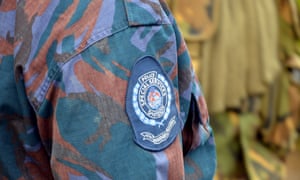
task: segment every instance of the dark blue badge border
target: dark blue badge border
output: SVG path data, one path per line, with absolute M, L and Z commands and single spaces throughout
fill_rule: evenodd
M 146 56 L 137 60 L 132 69 L 128 85 L 126 97 L 126 111 L 132 126 L 134 134 L 134 140 L 138 145 L 147 150 L 154 151 L 159 151 L 163 150 L 172 144 L 181 130 L 181 120 L 176 106 L 176 102 L 173 84 L 168 76 L 163 69 L 159 62 L 153 56 Z

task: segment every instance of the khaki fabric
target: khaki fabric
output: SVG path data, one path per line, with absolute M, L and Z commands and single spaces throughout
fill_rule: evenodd
M 258 1 L 261 2 L 263 7 L 259 10 L 261 10 L 263 15 L 259 18 L 261 23 L 260 40 L 261 49 L 260 56 L 261 56 L 263 74 L 263 81 L 267 83 L 268 84 L 272 83 L 281 70 L 279 58 L 278 54 L 279 40 L 278 35 L 279 37 L 279 26 L 277 17 L 278 17 L 277 9 L 276 4 L 274 1 L 260 1 L 262 0 Z
M 255 0 L 251 1 L 249 0 L 245 0 L 244 3 L 245 7 L 249 7 L 244 9 L 247 17 L 247 20 L 248 24 L 246 29 L 245 29 L 247 45 L 247 57 L 246 61 L 248 62 L 247 67 L 248 67 L 246 77 L 247 75 L 247 93 L 252 94 L 261 94 L 265 92 L 265 87 L 262 80 L 262 62 L 260 61 L 259 52 L 260 51 L 258 47 L 259 45 L 259 29 L 260 24 L 258 18 L 262 15 L 260 11 L 256 8 L 260 8 L 261 4 L 262 4 L 260 0 Z
M 205 93 L 207 97 L 207 102 L 211 113 L 217 113 L 222 112 L 228 108 L 240 108 L 247 97 L 266 93 L 268 85 L 272 82 L 280 70 L 278 51 L 278 24 L 276 6 L 275 2 L 271 1 L 252 0 L 234 1 L 225 0 L 220 2 L 220 12 L 218 28 L 215 34 L 209 41 L 205 41 L 202 45 L 203 55 L 201 59 L 200 78 Z
M 200 80 L 202 83 L 203 90 L 206 95 L 208 105 L 211 113 L 219 112 L 223 112 L 225 106 L 226 84 L 226 77 L 228 73 L 227 67 L 226 48 L 229 46 L 231 37 L 230 24 L 225 22 L 230 22 L 230 13 L 228 3 L 225 3 L 225 1 L 220 1 L 220 22 L 216 33 L 212 39 L 203 43 L 203 56 L 200 71 Z
M 225 103 L 225 107 L 236 108 L 241 106 L 241 102 L 246 96 L 247 91 L 246 88 L 246 77 L 245 75 L 247 71 L 247 46 L 246 35 L 245 31 L 247 27 L 247 18 L 245 13 L 245 7 L 242 1 L 230 1 L 229 5 L 229 9 L 231 22 L 230 21 L 231 33 L 231 39 L 229 39 L 229 46 L 224 48 L 227 48 L 227 64 L 228 72 L 227 76 L 225 80 L 226 86 Z

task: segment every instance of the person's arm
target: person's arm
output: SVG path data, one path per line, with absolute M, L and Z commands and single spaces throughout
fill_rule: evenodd
M 15 98 L 5 97 L 0 104 L 5 108 L 5 114 L 12 110 L 12 114 L 17 114 L 14 122 L 1 117 L 0 128 L 6 130 L 1 132 L 1 140 L 11 134 L 11 138 L 6 143 L 9 156 L 1 152 L 0 173 L 4 178 L 12 179 L 25 178 L 54 177 L 58 179 L 73 178 L 88 178 L 92 179 L 105 177 L 115 179 L 119 177 L 134 179 L 143 179 L 146 175 L 150 180 L 157 176 L 156 170 L 162 170 L 171 179 L 176 173 L 180 176 L 182 169 L 181 147 L 177 136 L 180 129 L 174 129 L 176 140 L 167 142 L 170 146 L 159 152 L 146 151 L 133 141 L 134 136 L 130 122 L 125 110 L 125 97 L 128 86 L 128 79 L 135 62 L 147 55 L 154 57 L 158 61 L 150 60 L 162 66 L 162 72 L 156 69 L 143 69 L 148 71 L 154 70 L 162 74 L 166 73 L 171 76 L 172 83 L 163 82 L 165 86 L 173 84 L 176 97 L 176 112 L 180 110 L 182 116 L 176 122 L 178 126 L 183 124 L 179 120 L 195 123 L 195 132 L 192 139 L 197 148 L 191 152 L 189 146 L 186 158 L 186 168 L 193 167 L 193 162 L 197 164 L 194 170 L 198 177 L 210 177 L 203 167 L 197 165 L 207 153 L 202 153 L 206 146 L 196 146 L 207 140 L 199 141 L 198 133 L 207 132 L 201 129 L 201 122 L 199 114 L 194 116 L 195 120 L 188 118 L 189 110 L 194 106 L 198 113 L 199 107 L 191 104 L 191 99 L 195 96 L 195 102 L 199 102 L 198 85 L 194 83 L 190 60 L 184 43 L 174 24 L 178 42 L 176 42 L 172 26 L 160 9 L 156 12 L 157 8 L 161 8 L 158 1 L 133 2 L 125 1 L 94 1 L 83 5 L 64 1 L 35 4 L 30 1 L 22 5 L 23 1 L 19 1 L 15 28 L 15 17 L 8 18 L 0 27 L 10 27 L 17 30 L 8 36 L 8 30 L 2 30 L 0 35 L 6 41 L 13 38 L 13 49 L 9 55 L 1 56 L 2 62 L 9 62 L 8 72 L 5 71 L 9 83 L 0 82 L 1 90 L 11 88 L 8 94 Z M 214 156 L 207 156 L 209 159 L 207 167 L 213 169 Z M 158 55 L 165 51 L 165 47 L 169 47 L 167 58 Z M 187 179 L 191 179 L 191 171 L 187 169 Z M 214 144 L 208 152 L 214 154 Z M 178 57 L 176 59 L 175 44 L 177 44 Z M 18 149 L 21 153 L 9 153 Z M 158 154 L 165 157 L 161 165 L 161 158 Z M 195 152 L 201 154 L 193 158 Z M 163 131 L 169 133 L 167 128 Z M 178 118 L 178 113 L 173 115 Z M 170 16 L 172 23 L 174 19 Z M 52 176 L 49 169 L 50 164 Z
M 22 78 L 14 75 L 14 49 L 18 47 L 18 42 L 15 42 L 15 32 L 16 10 L 16 1 L 9 1 L 7 0 L 0 3 L 0 82 L 0 179 L 43 179 L 47 178 L 51 179 L 50 162 L 41 142 L 39 136 L 37 129 L 36 120 L 33 110 L 28 102 Z

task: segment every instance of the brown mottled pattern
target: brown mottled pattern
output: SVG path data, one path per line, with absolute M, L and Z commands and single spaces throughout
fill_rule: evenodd
M 63 165 L 60 166 L 58 161 L 57 163 L 57 159 L 62 160 L 68 161 L 68 162 L 76 164 L 82 166 L 87 169 L 92 171 L 96 171 L 100 172 L 106 176 L 109 177 L 108 173 L 107 173 L 102 169 L 98 166 L 84 157 L 84 156 L 79 153 L 72 151 L 68 148 L 65 147 L 60 144 L 56 143 L 54 143 L 53 146 L 53 152 L 55 155 L 56 160 L 55 161 L 55 165 L 58 165 L 58 167 L 52 167 L 61 175 L 58 177 L 63 178 L 68 178 L 68 174 L 64 173 L 65 168 L 69 168 L 67 166 Z M 66 175 L 62 176 L 60 176 L 64 174 Z
M 24 1 L 19 1 L 18 4 L 16 19 L 15 36 L 14 38 L 15 42 L 16 45 L 20 45 L 21 42 L 22 44 L 15 58 L 19 60 L 16 62 L 16 66 L 20 66 L 23 67 L 26 63 L 29 57 L 31 49 L 32 35 L 31 30 L 33 23 L 33 19 L 31 19 L 27 18 L 27 14 L 26 14 L 24 9 L 25 3 Z
M 185 158 L 185 162 L 188 166 L 192 167 L 192 168 L 194 171 L 194 173 L 190 174 L 186 174 L 186 176 L 185 176 L 187 180 L 201 179 L 203 176 L 203 175 L 197 164 L 190 158 L 185 157 L 187 158 Z
M 180 46 L 177 51 L 178 56 L 179 56 L 186 52 L 187 51 L 187 47 L 184 41 L 182 39 L 181 42 Z
M 159 15 L 162 20 L 164 16 L 163 15 L 162 8 L 161 10 L 161 5 L 151 1 L 146 0 L 142 0 L 140 1 L 146 4 L 150 5 L 155 12 L 155 13 Z
M 61 33 L 61 34 L 58 39 L 60 41 L 65 37 L 70 36 L 68 35 L 73 35 L 77 38 L 80 36 L 87 30 L 83 39 L 80 45 L 77 50 L 77 52 L 79 52 L 85 48 L 86 43 L 87 45 L 87 40 L 91 37 L 94 26 L 98 17 L 99 16 L 95 16 L 95 14 L 99 14 L 100 10 L 102 6 L 102 0 L 95 0 L 90 2 L 81 19 L 79 20 L 73 25 L 68 29 L 65 29 L 62 33 L 60 32 L 58 30 L 58 33 Z M 74 14 L 70 12 L 67 12 L 65 16 L 71 19 L 71 16 L 69 17 L 68 14 Z M 73 12 L 76 9 L 72 9 Z M 70 21 L 66 21 L 67 24 Z M 83 25 L 84 23 L 84 27 Z
M 159 57 L 167 51 L 174 43 L 175 42 L 170 42 L 166 43 L 157 53 L 158 58 Z
M 102 115 L 102 119 L 98 126 L 97 133 L 89 137 L 86 141 L 86 143 L 90 144 L 97 140 L 100 136 L 104 136 L 104 139 L 100 146 L 101 150 L 105 144 L 109 141 L 111 137 L 110 132 L 111 126 L 119 122 L 122 122 L 126 124 L 130 124 L 129 123 L 127 116 L 124 111 L 124 108 L 114 102 L 112 98 L 104 95 L 98 96 L 96 94 L 88 93 L 81 93 L 79 94 L 70 94 L 68 97 L 72 99 L 80 99 L 90 103 L 91 104 L 98 109 L 100 114 Z
M 102 51 L 102 53 L 107 54 L 109 54 L 111 52 L 109 46 L 108 42 L 108 38 L 105 38 L 95 43 L 95 47 L 99 48 L 98 49 Z
M 24 175 L 28 178 L 32 178 L 32 174 L 35 174 L 36 177 L 41 177 L 39 178 L 47 177 L 51 177 L 51 173 L 48 156 L 43 148 L 39 148 L 37 151 L 33 152 L 26 152 L 26 150 L 22 148 L 17 148 L 13 151 L 15 151 L 15 155 L 17 163 L 18 164 L 21 171 L 23 171 Z M 0 120 L 5 120 L 9 121 L 9 123 L 8 130 L 13 133 L 13 141 L 17 144 L 23 145 L 24 144 L 18 136 L 21 134 L 26 134 L 27 129 L 24 128 L 31 126 L 30 125 L 31 121 L 32 120 L 18 115 L 0 115 Z M 29 161 L 31 162 L 24 163 L 25 159 L 25 156 L 32 158 L 35 161 Z M 44 166 L 39 166 L 39 164 L 43 165 Z M 26 166 L 23 166 L 23 162 L 24 164 Z
M 94 58 L 94 62 L 101 67 L 104 71 L 104 73 L 101 73 L 97 71 L 90 66 L 86 63 L 82 61 L 79 61 L 75 66 L 74 70 L 75 72 L 78 76 L 78 78 L 89 92 L 93 92 L 93 88 L 89 85 L 91 84 L 100 92 L 101 92 L 111 97 L 117 102 L 121 105 L 125 105 L 125 97 L 127 85 L 127 81 L 117 77 L 110 71 L 105 68 L 98 60 Z M 111 90 L 114 89 L 114 91 Z
M 178 77 L 180 82 L 182 82 L 179 85 L 179 91 L 183 91 L 187 89 L 188 87 L 189 89 L 189 83 L 192 79 L 192 75 L 190 71 L 186 69 L 183 69 L 179 68 L 179 72 L 177 72 L 181 75 Z
M 165 150 L 169 163 L 168 178 L 169 180 L 182 179 L 180 178 L 184 177 L 184 173 L 183 168 L 184 170 L 183 163 L 183 157 L 182 155 L 183 153 L 181 148 L 177 148 L 181 146 L 180 139 L 178 136 L 175 141 L 170 145 L 170 147 Z M 180 164 L 182 166 L 179 168 Z
M 61 54 L 55 53 L 54 56 L 54 60 L 57 62 L 62 62 L 62 63 L 66 62 L 66 59 L 68 59 L 74 54 L 70 53 L 65 53 Z
M 5 39 L 4 39 L 0 37 L 0 44 L 4 46 L 0 46 L 0 54 L 5 55 L 10 55 L 11 53 L 12 51 L 13 53 L 13 44 L 6 40 L 7 39 L 9 39 L 9 37 Z
M 77 171 L 72 169 L 72 168 L 67 166 L 63 163 L 59 161 L 58 160 L 58 159 L 62 160 L 82 166 L 90 170 L 95 170 L 104 174 L 108 176 L 106 172 L 92 162 L 85 158 L 84 155 L 80 154 L 70 143 L 65 141 L 61 135 L 59 131 L 59 129 L 56 123 L 56 120 L 53 121 L 54 125 L 52 133 L 53 133 L 52 138 L 53 136 L 52 150 L 51 154 L 53 155 L 51 161 L 51 167 L 52 169 L 54 177 L 55 175 L 59 179 L 69 178 L 68 173 L 72 172 L 77 175 Z M 58 142 L 60 143 L 55 143 Z
M 51 45 L 56 41 L 60 42 L 64 38 L 69 35 L 73 35 L 78 38 L 83 32 L 87 30 L 83 39 L 77 51 L 81 51 L 87 43 L 88 38 L 90 38 L 95 23 L 97 19 L 97 16 L 94 16 L 95 12 L 99 12 L 100 8 L 101 8 L 102 0 L 98 0 L 96 1 L 92 1 L 88 6 L 83 17 L 77 22 L 69 28 L 65 29 L 70 20 L 71 16 L 68 14 L 74 14 L 76 8 L 76 3 L 70 7 L 62 14 L 60 16 L 65 18 L 59 18 L 55 23 L 53 29 L 49 35 L 49 36 L 30 66 L 31 69 L 25 74 L 25 78 L 29 78 L 39 71 L 38 82 L 32 86 L 28 88 L 28 92 L 35 91 L 39 87 L 47 71 L 40 71 L 44 68 L 46 68 L 45 64 L 46 56 Z M 16 58 L 18 60 L 17 64 L 23 65 L 27 62 L 30 51 L 30 45 L 32 37 L 31 33 L 32 21 L 28 25 L 24 24 L 26 19 L 20 17 L 25 17 L 29 16 L 25 13 L 28 12 L 35 11 L 34 8 L 36 7 L 30 7 L 30 9 L 25 12 L 21 11 L 25 8 L 18 8 L 17 19 L 17 25 L 21 25 L 17 28 L 16 37 L 20 38 L 20 41 L 25 42 L 22 46 Z M 20 1 L 18 5 L 20 6 L 24 6 L 24 2 Z M 82 26 L 83 23 L 86 26 Z M 22 38 L 26 37 L 26 39 Z
M 131 73 L 130 70 L 122 66 L 122 65 L 115 61 L 112 61 L 112 65 L 113 64 L 119 68 L 120 69 L 124 71 L 127 77 L 129 77 Z
M 16 8 L 16 2 L 11 0 L 1 0 L 0 3 L 0 11 L 6 12 L 8 11 L 15 10 Z
M 133 128 L 134 124 L 129 121 L 138 119 L 129 119 L 131 111 L 126 111 L 127 104 L 126 99 L 132 95 L 128 89 L 128 80 L 136 75 L 131 75 L 131 69 L 136 61 L 146 56 L 152 56 L 162 67 L 171 80 L 177 108 L 170 108 L 178 115 L 176 125 L 185 120 L 189 110 L 190 102 L 190 96 L 195 93 L 195 97 L 201 96 L 201 92 L 191 90 L 192 85 L 197 90 L 197 81 L 193 81 L 191 64 L 185 44 L 178 30 L 170 12 L 163 1 L 134 0 L 112 1 L 106 0 L 82 1 L 18 0 L 20 1 L 0 0 L 0 18 L 6 17 L 8 21 L 0 22 L 1 31 L 0 36 L 0 74 L 5 76 L 0 83 L 0 90 L 6 93 L 0 95 L 0 118 L 1 140 L 7 133 L 8 137 L 4 142 L 0 141 L 0 146 L 6 146 L 7 151 L 0 150 L 0 179 L 52 179 L 89 178 L 103 175 L 108 178 L 117 179 L 124 176 L 125 179 L 154 179 L 158 175 L 171 180 L 176 179 L 183 179 L 186 167 L 188 172 L 195 170 L 193 174 L 188 174 L 187 179 L 205 178 L 207 171 L 203 175 L 200 169 L 201 161 L 188 158 L 184 160 L 180 130 L 174 133 L 179 136 L 161 153 L 165 158 L 158 160 L 154 154 L 135 143 Z M 204 101 L 200 98 L 198 103 L 202 107 L 201 111 L 205 110 Z M 12 100 L 6 99 L 5 95 L 12 96 Z M 13 92 L 7 91 L 7 83 Z M 199 119 L 195 119 L 196 131 Z M 14 69 L 16 73 L 16 78 L 12 77 Z M 10 162 L 2 164 L 2 159 Z M 138 22 L 136 27 L 131 20 Z M 157 31 L 151 32 L 155 26 Z M 137 126 L 143 126 L 140 121 Z
M 27 1 L 18 1 L 24 3 L 24 14 L 28 15 L 26 17 L 27 22 L 28 21 L 32 21 L 34 18 L 34 17 L 38 15 L 38 16 L 43 14 L 48 6 L 51 2 L 52 1 L 48 1 L 42 0 L 44 1 L 29 0 L 25 0 Z

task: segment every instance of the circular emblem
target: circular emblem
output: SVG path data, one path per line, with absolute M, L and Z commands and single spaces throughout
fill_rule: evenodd
M 136 114 L 143 123 L 149 125 L 154 126 L 158 125 L 159 126 L 163 125 L 164 121 L 166 121 L 170 113 L 171 95 L 171 90 L 169 85 L 167 81 L 163 75 L 159 74 L 155 71 L 151 71 L 144 74 L 139 77 L 137 82 L 134 87 L 133 92 L 133 98 L 132 96 L 134 110 Z
M 150 86 L 147 97 L 147 101 L 151 109 L 155 110 L 159 109 L 160 106 L 161 108 L 162 102 L 162 97 L 160 91 L 161 90 L 154 86 L 152 86 L 151 88 Z

